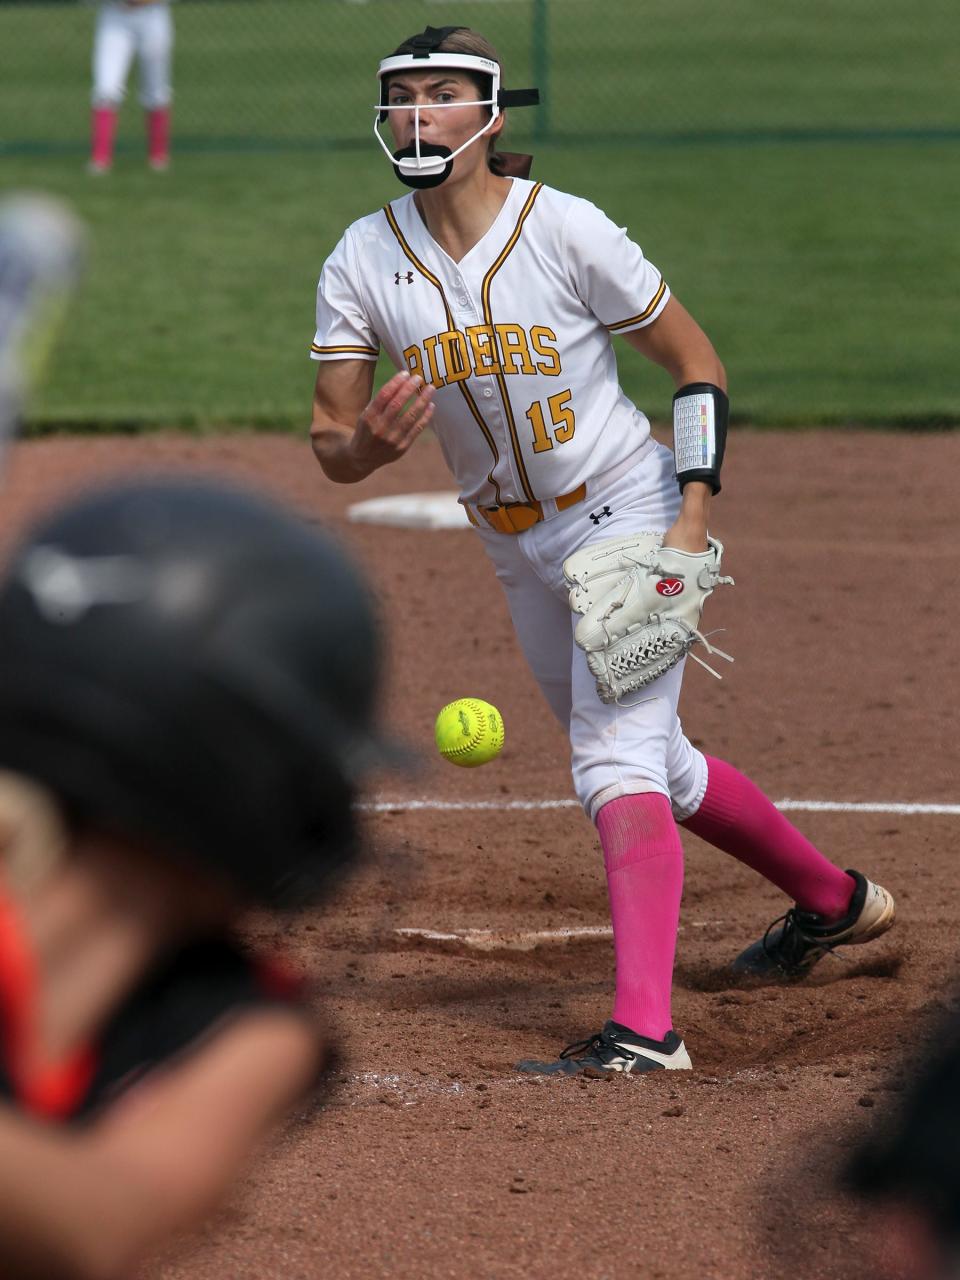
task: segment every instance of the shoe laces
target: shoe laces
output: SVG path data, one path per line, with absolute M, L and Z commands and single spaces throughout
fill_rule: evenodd
M 788 971 L 802 969 L 804 957 L 811 948 L 816 948 L 825 953 L 833 955 L 835 946 L 840 945 L 827 939 L 812 935 L 805 930 L 801 921 L 805 914 L 797 907 L 792 907 L 782 916 L 777 918 L 768 926 L 762 941 L 764 953 L 771 959 Z M 779 924 L 783 925 L 782 935 L 775 941 L 771 941 L 770 936 Z
M 617 1041 L 611 1032 L 604 1030 L 587 1039 L 568 1045 L 560 1052 L 559 1059 L 577 1058 L 583 1056 L 595 1056 L 605 1064 L 609 1064 L 615 1057 L 634 1059 L 639 1055 Z
M 794 907 L 770 923 L 763 936 L 762 945 L 765 955 L 786 969 L 798 968 L 812 941 L 804 931 L 798 919 L 799 914 L 798 909 Z M 770 937 L 781 923 L 783 927 L 781 934 L 772 942 Z

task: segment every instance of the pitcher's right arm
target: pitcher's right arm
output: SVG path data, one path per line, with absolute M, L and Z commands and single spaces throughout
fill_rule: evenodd
M 330 360 L 320 363 L 316 379 L 310 435 L 314 453 L 327 477 L 337 483 L 354 483 L 404 455 L 432 418 L 434 388 L 425 384 L 421 378 L 404 370 L 397 373 L 371 398 L 375 364 L 367 360 Z

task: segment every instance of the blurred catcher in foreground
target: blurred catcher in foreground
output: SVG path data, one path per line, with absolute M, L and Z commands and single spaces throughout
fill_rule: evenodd
M 5 1278 L 126 1277 L 140 1259 L 212 1208 L 256 1143 L 316 1082 L 331 1051 L 302 979 L 242 945 L 236 926 L 248 907 L 295 908 L 318 901 L 356 857 L 353 798 L 361 775 L 383 752 L 371 732 L 380 647 L 366 588 L 335 543 L 270 503 L 206 482 L 167 479 L 114 485 L 64 505 L 29 533 L 0 576 L 0 1274 Z M 28 382 L 26 360 L 52 333 L 50 301 L 66 297 L 75 278 L 82 235 L 66 209 L 32 197 L 0 203 L 0 443 L 12 432 Z
M 952 1010 L 929 1032 L 916 1036 L 912 1048 L 920 1062 L 908 1065 L 912 1082 L 894 1116 L 885 1115 L 861 1141 L 844 1172 L 846 1187 L 860 1197 L 862 1207 L 868 1211 L 874 1246 L 872 1280 L 960 1280 L 960 1097 L 957 1086 L 960 1075 L 960 1008 L 955 987 Z
M 380 754 L 370 732 L 377 640 L 366 592 L 333 543 L 270 505 L 209 484 L 167 481 L 110 487 L 59 510 L 26 539 L 0 583 L 0 1098 L 0 1254 L 3 1276 L 123 1276 L 139 1258 L 214 1205 L 257 1140 L 315 1083 L 329 1052 L 302 981 L 241 945 L 234 926 L 249 906 L 296 907 L 316 901 L 354 858 L 356 844 L 352 803 L 359 774 Z

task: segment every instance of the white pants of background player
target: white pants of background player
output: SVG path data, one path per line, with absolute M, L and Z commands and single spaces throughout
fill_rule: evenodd
M 165 2 L 131 7 L 121 4 L 103 4 L 98 12 L 93 49 L 93 106 L 98 107 L 116 107 L 123 101 L 133 56 L 139 59 L 140 102 L 147 111 L 169 106 L 171 99 L 171 62 L 173 42 L 173 25 L 169 7 Z
M 564 559 L 584 546 L 613 537 L 647 531 L 665 532 L 673 524 L 680 506 L 672 452 L 651 440 L 632 469 L 616 478 L 588 482 L 586 500 L 516 535 L 505 535 L 483 526 L 478 530 L 506 594 L 517 639 L 548 703 L 569 734 L 572 751 L 572 773 L 576 794 L 591 820 L 608 801 L 632 793 L 659 792 L 670 798 L 678 822 L 694 814 L 701 803 L 707 784 L 707 762 L 683 734 L 677 710 L 683 671 L 683 662 L 633 697 L 642 699 L 629 707 L 601 703 L 584 654 L 573 641 L 573 630 L 579 618 L 571 613 L 562 567 Z

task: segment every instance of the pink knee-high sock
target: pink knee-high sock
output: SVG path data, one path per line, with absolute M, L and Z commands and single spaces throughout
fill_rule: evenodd
M 847 913 L 855 886 L 853 880 L 821 854 L 777 809 L 752 781 L 726 762 L 707 756 L 708 782 L 704 798 L 697 812 L 682 823 L 684 827 L 714 846 L 744 862 L 787 893 L 803 910 L 813 912 L 827 920 L 840 919 Z
M 623 796 L 604 805 L 597 815 L 597 827 L 603 850 L 610 900 L 616 962 L 616 991 L 612 1018 L 640 1034 L 660 1040 L 672 1029 L 671 987 L 683 877 L 683 851 L 668 798 L 658 792 Z
M 170 107 L 154 108 L 147 112 L 147 125 L 149 160 L 151 164 L 166 164 L 169 158 L 170 112 Z
M 96 107 L 92 109 L 91 122 L 91 162 L 97 166 L 107 168 L 112 164 L 114 140 L 118 115 L 117 109 L 109 107 Z

